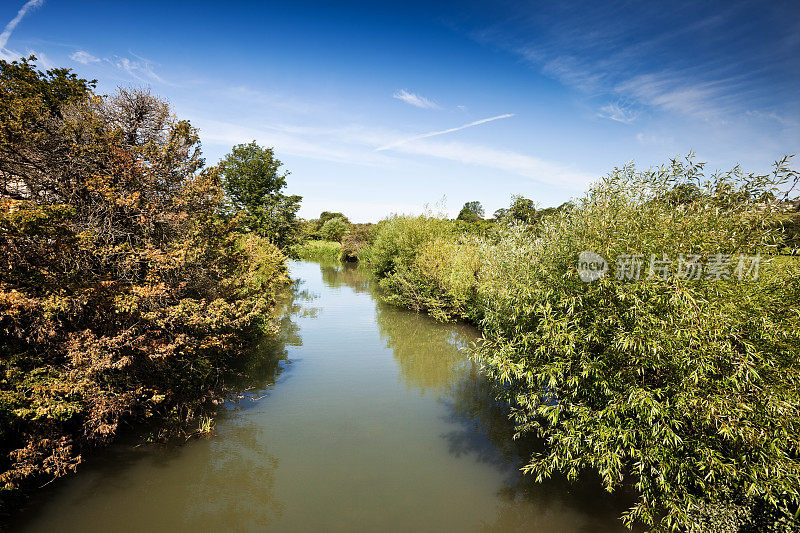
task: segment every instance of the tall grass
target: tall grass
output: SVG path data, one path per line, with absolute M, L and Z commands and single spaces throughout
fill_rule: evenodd
M 339 260 L 341 253 L 341 243 L 335 241 L 313 240 L 309 240 L 293 248 L 293 254 L 303 260 L 316 261 L 335 261 Z
M 790 528 L 800 497 L 800 316 L 800 264 L 784 261 L 779 269 L 769 265 L 780 239 L 774 223 L 785 205 L 775 200 L 777 190 L 794 175 L 783 160 L 769 177 L 743 173 L 738 169 L 705 179 L 702 166 L 689 161 L 643 172 L 629 166 L 616 170 L 590 190 L 573 208 L 542 218 L 535 226 L 507 225 L 489 238 L 460 232 L 451 222 L 429 217 L 393 218 L 381 223 L 369 257 L 389 300 L 442 318 L 461 317 L 476 321 L 485 336 L 473 353 L 486 375 L 503 386 L 519 435 L 533 433 L 549 442 L 546 450 L 531 457 L 525 469 L 540 481 L 557 471 L 573 478 L 586 469 L 597 471 L 608 491 L 632 484 L 641 497 L 624 518 L 627 523 L 641 522 L 662 529 L 696 529 L 700 523 L 717 532 L 747 526 L 758 530 Z M 718 254 L 760 254 L 763 262 L 759 278 L 721 280 L 647 277 L 647 265 L 640 280 L 617 280 L 611 275 L 589 284 L 579 280 L 577 256 L 589 249 L 613 261 L 624 254 L 674 258 L 699 255 L 706 261 Z M 685 189 L 697 192 L 691 198 L 674 194 Z

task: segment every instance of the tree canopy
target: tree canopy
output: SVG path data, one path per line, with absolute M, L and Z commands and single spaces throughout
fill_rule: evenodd
M 286 279 L 282 253 L 260 236 L 240 234 L 232 221 L 220 217 L 222 191 L 217 167 L 204 168 L 197 130 L 172 114 L 167 103 L 142 90 L 122 89 L 110 98 L 93 93 L 94 82 L 81 79 L 65 69 L 38 71 L 31 58 L 13 62 L 0 61 L 0 377 L 0 488 L 12 489 L 33 481 L 51 480 L 76 469 L 84 450 L 111 441 L 127 420 L 152 417 L 184 423 L 213 394 L 226 363 L 240 355 L 254 336 L 271 328 L 267 314 Z
M 468 222 L 475 222 L 482 219 L 484 215 L 484 209 L 482 205 L 479 201 L 469 201 L 471 202 L 466 202 L 458 214 L 457 219 Z
M 298 196 L 287 196 L 282 192 L 287 186 L 286 178 L 290 173 L 281 169 L 282 163 L 275 156 L 272 148 L 263 148 L 253 141 L 249 143 L 236 145 L 220 164 L 220 170 L 231 213 L 239 216 L 244 227 L 266 237 L 282 249 L 287 249 L 298 241 L 299 225 L 296 216 L 302 198 Z

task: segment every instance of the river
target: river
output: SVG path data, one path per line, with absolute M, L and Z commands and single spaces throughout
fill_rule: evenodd
M 241 399 L 228 403 L 216 419 L 216 436 L 171 446 L 132 446 L 119 444 L 95 455 L 75 476 L 45 487 L 12 529 L 31 532 L 150 531 L 527 531 L 558 532 L 625 531 L 616 517 L 626 508 L 622 497 L 607 496 L 593 479 L 569 485 L 558 480 L 538 485 L 518 471 L 530 447 L 510 439 L 512 431 L 501 405 L 493 401 L 489 388 L 461 349 L 479 337 L 468 325 L 436 323 L 430 318 L 378 302 L 373 282 L 354 267 L 294 261 L 290 269 L 296 283 L 284 306 L 281 335 L 265 343 L 248 369 Z

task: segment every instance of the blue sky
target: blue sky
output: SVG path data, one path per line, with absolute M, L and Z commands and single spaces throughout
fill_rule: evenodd
M 65 0 L 3 1 L 0 7 L 0 58 L 11 59 L 34 52 L 42 67 L 67 66 L 86 78 L 98 78 L 101 92 L 112 93 L 117 86 L 144 86 L 169 100 L 177 114 L 199 127 L 207 161 L 213 164 L 236 143 L 255 140 L 274 149 L 291 173 L 289 191 L 304 197 L 301 215 L 310 219 L 323 210 L 343 211 L 356 221 L 376 221 L 391 212 L 421 212 L 426 204 L 454 215 L 465 201 L 480 200 L 488 213 L 507 205 L 512 194 L 522 194 L 547 207 L 581 194 L 592 181 L 630 160 L 647 167 L 694 150 L 710 169 L 727 169 L 739 162 L 747 170 L 768 171 L 774 159 L 800 150 L 800 2 L 541 2 L 387 2 L 330 4 L 310 2 L 69 2 Z

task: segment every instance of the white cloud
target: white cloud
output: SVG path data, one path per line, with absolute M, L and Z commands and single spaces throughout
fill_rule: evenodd
M 260 144 L 274 147 L 279 154 L 288 154 L 337 163 L 353 164 L 361 166 L 390 166 L 393 160 L 386 155 L 373 153 L 368 139 L 385 135 L 381 132 L 364 132 L 358 127 L 342 128 L 311 128 L 280 125 L 255 127 L 196 116 L 191 119 L 193 124 L 199 127 L 203 142 L 227 146 L 255 140 Z
M 393 147 L 394 157 L 383 151 L 375 151 L 376 143 L 386 143 L 398 134 L 393 131 L 356 125 L 332 128 L 283 125 L 253 127 L 194 116 L 191 122 L 199 128 L 204 143 L 225 146 L 255 140 L 263 145 L 274 146 L 279 155 L 285 154 L 338 163 L 381 168 L 398 168 L 398 157 L 413 155 L 428 157 L 499 170 L 570 190 L 579 191 L 592 181 L 592 177 L 571 167 L 509 150 L 497 149 L 483 145 L 454 142 L 434 142 L 419 136 Z
M 629 124 L 635 121 L 638 117 L 638 113 L 617 103 L 610 103 L 600 108 L 598 116 L 619 122 Z
M 497 149 L 480 145 L 455 142 L 444 142 L 415 141 L 398 146 L 397 150 L 404 153 L 434 157 L 459 162 L 463 164 L 475 165 L 500 170 L 530 178 L 536 181 L 578 191 L 582 190 L 593 181 L 593 177 L 569 167 L 512 151 Z
M 603 80 L 606 75 L 602 72 L 598 72 L 593 69 L 574 57 L 570 56 L 560 56 L 545 62 L 542 66 L 542 72 L 547 75 L 558 80 L 565 85 L 574 87 L 584 92 L 591 93 L 599 91 L 602 86 Z M 523 53 L 525 58 L 531 62 L 535 61 L 536 55 L 529 51 Z
M 166 81 L 156 74 L 153 68 L 153 63 L 148 59 L 132 54 L 135 59 L 131 59 L 127 57 L 116 56 L 112 59 L 106 59 L 119 69 L 124 71 L 137 80 L 145 83 L 154 81 L 160 83 L 169 85 Z
M 101 60 L 90 53 L 83 50 L 78 50 L 69 56 L 72 60 L 82 64 L 86 65 L 90 63 L 98 62 Z
M 721 90 L 720 86 L 712 82 L 702 83 L 694 83 L 686 81 L 679 73 L 662 72 L 657 74 L 644 74 L 636 76 L 619 84 L 615 89 L 619 93 L 635 99 L 646 105 L 660 107 L 666 110 L 706 119 L 723 116 L 728 110 L 722 109 L 725 103 L 724 94 Z
M 38 66 L 45 69 L 49 69 L 53 68 L 57 66 L 55 62 L 51 61 L 50 59 L 44 52 L 31 49 L 26 49 L 25 56 L 29 56 L 33 55 L 37 58 Z M 19 59 L 18 55 L 15 59 Z
M 457 127 L 439 131 L 430 132 L 414 136 L 404 139 L 379 147 L 374 151 L 383 151 L 392 148 L 417 140 L 440 135 L 458 131 L 493 121 L 515 116 L 513 113 L 511 114 L 504 114 L 479 120 Z
M 393 94 L 393 97 L 411 105 L 425 109 L 440 109 L 440 106 L 434 102 L 428 99 L 403 89 L 398 91 Z
M 11 34 L 27 13 L 31 9 L 35 8 L 42 5 L 44 0 L 28 0 L 19 10 L 16 15 L 5 27 L 2 33 L 0 33 L 0 50 L 4 50 Z
M 763 112 L 755 110 L 748 110 L 745 115 L 759 119 L 774 121 L 786 127 L 796 127 L 800 125 L 797 121 L 790 118 L 784 115 L 779 114 L 773 111 L 769 112 Z

